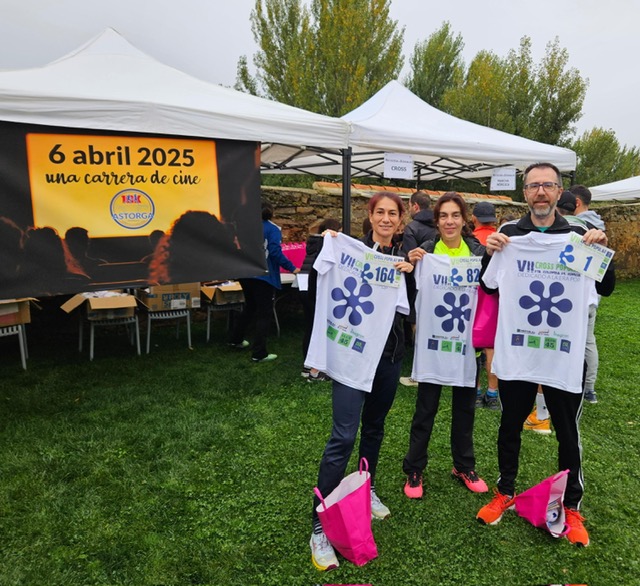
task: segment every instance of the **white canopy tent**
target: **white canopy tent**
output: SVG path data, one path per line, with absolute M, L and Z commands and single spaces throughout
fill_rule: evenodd
M 0 120 L 21 123 L 102 130 L 109 130 L 277 143 L 338 149 L 348 147 L 349 124 L 342 120 L 324 116 L 199 80 L 159 62 L 137 49 L 112 29 L 107 30 L 73 52 L 43 67 L 10 71 L 0 71 Z
M 476 178 L 490 176 L 493 169 L 500 167 L 515 167 L 521 171 L 532 162 L 552 162 L 564 173 L 572 172 L 576 166 L 576 154 L 571 150 L 540 143 L 456 118 L 429 105 L 396 81 L 391 81 L 366 102 L 341 118 L 352 125 L 350 141 L 353 151 L 350 164 L 353 177 L 383 176 L 384 153 L 399 153 L 413 155 L 415 180 L 426 181 L 450 178 Z M 261 163 L 272 171 L 332 175 L 341 174 L 343 164 L 339 157 L 296 150 L 276 145 L 264 145 Z
M 640 176 L 636 176 L 630 178 L 590 188 L 593 201 L 628 200 L 640 200 Z

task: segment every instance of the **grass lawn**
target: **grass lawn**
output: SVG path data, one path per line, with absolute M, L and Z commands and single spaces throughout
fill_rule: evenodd
M 122 332 L 99 331 L 93 363 L 77 352 L 77 333 L 74 320 L 47 323 L 43 313 L 28 329 L 30 357 L 26 373 L 20 369 L 16 338 L 0 338 L 1 385 L 0 390 L 0 585 L 311 585 L 324 582 L 381 586 L 414 585 L 527 585 L 579 583 L 601 586 L 639 583 L 640 455 L 638 392 L 640 385 L 640 281 L 620 282 L 612 297 L 602 300 L 596 327 L 601 359 L 597 405 L 586 404 L 582 421 L 586 489 L 583 510 L 593 543 L 584 550 L 554 539 L 510 511 L 498 526 L 482 527 L 473 517 L 489 496 L 470 493 L 450 477 L 451 461 L 449 442 L 450 393 L 445 390 L 431 445 L 424 500 L 410 501 L 404 497 L 401 464 L 407 445 L 416 389 L 400 387 L 387 426 L 377 477 L 377 492 L 392 511 L 391 519 L 373 524 L 380 557 L 360 569 L 345 561 L 338 569 L 324 576 L 313 568 L 308 547 L 312 491 L 331 422 L 330 383 L 310 384 L 300 377 L 302 316 L 296 301 L 280 303 L 281 338 L 272 337 L 269 350 L 280 355 L 275 363 L 251 364 L 248 352 L 229 349 L 224 341 L 225 316 L 215 316 L 212 341 L 206 345 L 203 321 L 193 324 L 193 349 L 168 326 L 154 326 L 152 354 L 136 357 Z M 523 490 L 556 471 L 556 438 L 524 433 L 518 486 Z M 493 488 L 498 474 L 495 443 L 500 413 L 482 410 L 477 413 L 475 433 L 478 470 Z M 402 373 L 411 371 L 409 355 Z

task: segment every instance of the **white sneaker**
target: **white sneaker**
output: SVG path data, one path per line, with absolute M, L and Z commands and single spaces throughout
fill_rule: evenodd
M 332 546 L 329 542 L 324 532 L 317 534 L 313 533 L 310 540 L 310 544 L 312 555 L 312 563 L 319 571 L 327 571 L 338 567 L 339 563 Z
M 400 377 L 399 382 L 404 386 L 408 386 L 417 387 L 419 383 L 410 377 Z
M 390 516 L 390 510 L 382 503 L 377 495 L 373 489 L 371 492 L 371 506 L 372 518 L 378 519 L 382 520 Z

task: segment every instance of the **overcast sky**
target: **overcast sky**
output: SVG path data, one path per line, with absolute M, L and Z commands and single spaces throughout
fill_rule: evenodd
M 534 62 L 539 62 L 549 41 L 558 35 L 561 46 L 569 50 L 570 62 L 590 83 L 577 134 L 596 126 L 614 130 L 621 144 L 640 147 L 640 116 L 638 112 L 640 85 L 637 62 L 640 55 L 640 0 L 538 0 L 534 3 L 511 0 L 455 0 L 435 2 L 427 0 L 391 0 L 391 15 L 405 31 L 404 55 L 407 64 L 416 41 L 425 39 L 447 19 L 455 32 L 462 35 L 465 44 L 464 57 L 467 65 L 480 49 L 490 50 L 500 56 L 517 47 L 523 35 L 532 37 Z M 0 0 L 0 69 L 18 69 L 43 65 L 71 51 L 108 27 L 114 28 L 138 48 L 159 60 L 207 81 L 232 86 L 235 81 L 236 64 L 241 55 L 253 56 L 256 48 L 251 32 L 249 17 L 256 0 L 59 0 Z

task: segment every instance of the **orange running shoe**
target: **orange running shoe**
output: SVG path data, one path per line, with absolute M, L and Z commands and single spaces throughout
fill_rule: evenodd
M 579 547 L 587 547 L 590 541 L 588 533 L 583 523 L 584 519 L 577 510 L 565 507 L 565 514 L 566 522 L 569 527 L 569 531 L 567 535 L 569 542 L 578 546 Z
M 522 429 L 531 431 L 543 435 L 549 435 L 552 433 L 550 425 L 550 418 L 542 420 L 538 419 L 536 413 L 535 408 L 532 412 L 527 418 Z
M 483 524 L 495 525 L 501 520 L 502 516 L 505 511 L 514 507 L 515 501 L 515 496 L 501 494 L 497 489 L 494 492 L 494 497 L 488 504 L 481 508 L 476 517 Z

